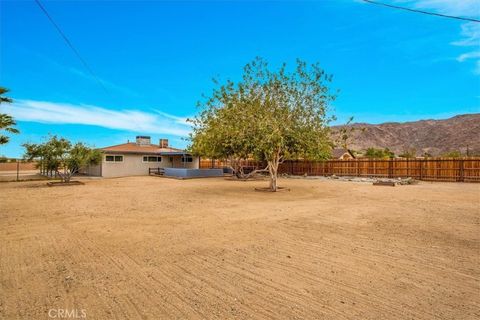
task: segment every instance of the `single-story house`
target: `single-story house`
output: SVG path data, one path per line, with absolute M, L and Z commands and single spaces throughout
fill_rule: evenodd
M 129 142 L 122 144 L 101 148 L 102 156 L 102 161 L 98 165 L 90 166 L 85 169 L 85 173 L 92 176 L 113 177 L 117 177 L 141 175 L 149 175 L 149 168 L 176 168 L 199 169 L 199 158 L 187 153 L 185 150 L 169 147 L 167 139 L 160 139 L 159 144 L 151 144 L 151 138 L 148 136 L 137 136 L 135 142 Z
M 355 159 L 355 156 L 351 150 L 343 148 L 335 148 L 332 150 L 331 157 L 332 159 L 345 160 Z

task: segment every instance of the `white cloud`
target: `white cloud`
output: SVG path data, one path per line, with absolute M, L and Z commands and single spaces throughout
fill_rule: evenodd
M 456 59 L 460 62 L 463 62 L 469 59 L 476 58 L 480 58 L 480 51 L 472 51 L 474 52 L 464 53 L 466 54 L 462 54 Z
M 57 62 L 48 57 L 38 54 L 37 56 L 63 72 L 72 74 L 76 76 L 84 79 L 92 83 L 97 86 L 100 85 L 99 82 L 101 82 L 101 84 L 104 88 L 109 91 L 113 91 L 125 94 L 134 97 L 139 97 L 140 95 L 136 92 L 127 87 L 121 86 L 117 84 L 99 77 L 95 77 L 92 75 L 77 68 L 65 65 Z
M 454 45 L 457 46 L 480 46 L 480 23 L 470 22 L 466 23 L 461 26 L 462 32 L 461 30 L 462 39 L 451 43 Z
M 480 0 L 402 0 L 397 2 L 409 3 L 418 9 L 428 9 L 438 13 L 464 17 L 480 17 Z M 457 57 L 457 61 L 462 62 L 472 59 L 476 59 L 474 73 L 480 74 L 480 58 L 480 32 L 480 23 L 469 22 L 461 24 L 461 39 L 460 39 L 451 43 L 453 46 L 472 47 L 473 51 L 461 54 Z
M 3 111 L 10 114 L 17 120 L 44 123 L 93 125 L 113 129 L 124 130 L 141 133 L 160 134 L 168 134 L 176 136 L 187 136 L 190 131 L 190 126 L 184 121 L 179 121 L 183 118 L 161 112 L 154 113 L 150 113 L 137 110 L 123 110 L 117 111 L 96 106 L 80 104 L 76 105 L 72 104 L 30 100 L 16 100 L 14 104 L 2 106 Z
M 439 13 L 451 15 L 463 16 L 467 17 L 478 16 L 480 11 L 480 2 L 477 0 L 412 0 L 407 1 L 409 2 L 413 2 L 416 8 L 427 9 L 434 9 Z
M 65 71 L 69 72 L 76 75 L 88 80 L 96 83 L 101 82 L 101 83 L 107 90 L 111 89 L 112 90 L 119 91 L 129 95 L 138 97 L 139 95 L 135 92 L 126 87 L 120 86 L 114 83 L 101 78 L 97 78 L 78 69 L 73 67 L 62 67 L 61 65 L 57 64 L 59 66 Z
M 188 117 L 180 117 L 169 114 L 157 109 L 154 109 L 155 112 L 164 117 L 172 120 L 176 123 L 178 124 L 185 125 L 190 125 L 187 121 Z

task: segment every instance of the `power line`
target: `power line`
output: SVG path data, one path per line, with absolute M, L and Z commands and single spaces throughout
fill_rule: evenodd
M 461 17 L 430 12 L 414 9 L 398 6 L 379 2 L 368 0 L 361 0 L 364 2 L 381 6 L 408 11 L 412 12 L 425 14 L 435 16 L 460 20 L 473 22 L 480 23 L 480 20 L 472 18 Z
M 108 91 L 101 80 L 100 80 L 86 61 L 80 54 L 79 52 L 61 29 L 57 23 L 55 22 L 46 9 L 41 3 L 39 0 L 35 0 L 35 1 L 39 7 L 49 20 L 58 32 L 80 61 L 87 70 L 95 79 L 106 93 L 108 94 Z

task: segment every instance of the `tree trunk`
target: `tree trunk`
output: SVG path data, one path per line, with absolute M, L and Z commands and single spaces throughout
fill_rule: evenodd
M 272 192 L 276 192 L 278 189 L 277 183 L 278 173 L 278 167 L 280 162 L 280 158 L 278 155 L 273 159 L 268 161 L 268 168 L 270 175 L 270 188 Z
M 74 172 L 72 172 L 64 168 L 63 171 L 63 173 L 59 170 L 58 169 L 55 171 L 58 175 L 63 183 L 67 183 L 70 182 L 71 178 L 72 177 Z

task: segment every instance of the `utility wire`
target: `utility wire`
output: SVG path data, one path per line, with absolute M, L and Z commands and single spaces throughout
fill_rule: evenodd
M 430 12 L 414 9 L 399 6 L 368 0 L 361 0 L 364 2 L 381 6 L 408 11 L 412 12 L 425 14 L 435 16 L 460 20 L 473 22 L 480 23 L 480 20 L 472 18 L 461 17 Z
M 100 80 L 86 61 L 80 54 L 79 52 L 61 29 L 57 23 L 55 22 L 46 9 L 41 3 L 39 0 L 35 0 L 35 1 L 39 7 L 49 20 L 61 36 L 66 43 L 74 53 L 81 62 L 83 65 L 87 70 L 95 79 L 102 88 L 108 95 L 108 91 L 101 80 Z

